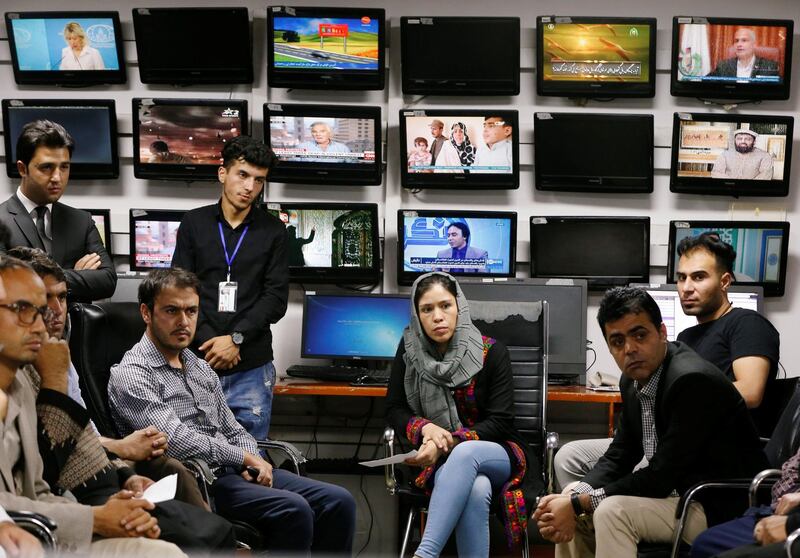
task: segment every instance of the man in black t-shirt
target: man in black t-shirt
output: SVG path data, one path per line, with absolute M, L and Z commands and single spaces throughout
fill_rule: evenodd
M 696 316 L 698 324 L 681 332 L 678 338 L 715 365 L 732 380 L 750 410 L 761 436 L 769 436 L 778 418 L 778 411 L 769 401 L 770 390 L 776 377 L 779 358 L 779 333 L 766 318 L 754 311 L 733 307 L 727 296 L 727 290 L 734 280 L 733 265 L 736 254 L 731 245 L 721 240 L 718 234 L 709 232 L 683 239 L 678 246 L 677 286 L 684 314 Z

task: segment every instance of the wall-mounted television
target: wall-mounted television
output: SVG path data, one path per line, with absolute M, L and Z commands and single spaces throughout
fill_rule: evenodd
M 315 203 L 269 202 L 261 206 L 285 223 L 287 234 L 287 252 L 291 281 L 299 283 L 361 284 L 377 282 L 380 278 L 381 270 L 379 228 L 377 204 L 347 203 Z
M 687 221 L 670 221 L 669 234 L 667 276 L 668 282 L 675 283 L 679 258 L 677 252 L 678 245 L 682 239 L 706 232 L 715 232 L 736 251 L 734 266 L 734 284 L 744 286 L 761 286 L 764 290 L 764 296 L 782 296 L 785 290 L 786 272 L 788 261 L 789 222 L 753 221 L 721 221 L 687 220 Z
M 653 191 L 654 120 L 652 115 L 565 113 L 548 113 L 540 112 L 534 114 L 535 185 L 538 190 L 597 192 L 648 193 Z
M 431 271 L 445 271 L 455 276 L 472 277 L 514 277 L 516 262 L 516 230 L 517 212 L 463 211 L 427 209 L 399 209 L 397 218 L 398 232 L 397 268 L 399 285 L 410 285 L 418 276 Z
M 793 20 L 780 20 L 677 16 L 673 18 L 671 81 L 670 93 L 675 96 L 726 99 L 758 100 L 775 99 L 788 99 L 790 94 Z
M 794 117 L 790 116 L 773 116 L 730 114 L 691 113 L 675 113 L 673 121 L 672 157 L 670 180 L 670 188 L 672 192 L 718 195 L 743 196 L 787 196 L 789 190 Z
M 401 109 L 399 119 L 401 178 L 402 186 L 411 189 L 423 188 L 476 189 L 514 189 L 519 187 L 519 139 L 518 114 L 516 110 L 493 109 L 472 110 L 468 109 L 427 109 L 421 110 Z
M 277 182 L 316 184 L 369 185 L 380 185 L 382 175 L 382 151 L 381 108 L 375 106 L 308 105 L 266 103 L 264 107 L 265 141 L 273 150 L 278 158 L 278 164 L 270 172 L 270 181 Z
M 119 174 L 119 163 L 117 139 L 117 124 L 114 100 L 69 99 L 2 99 L 3 128 L 7 173 L 9 177 L 18 178 L 16 147 L 17 140 L 25 124 L 40 119 L 47 119 L 62 125 L 71 135 L 76 144 L 71 158 L 70 175 L 71 179 L 88 179 L 117 178 Z
M 247 7 L 197 7 L 187 8 L 165 7 L 161 8 L 136 8 L 132 10 L 140 79 L 142 83 L 153 84 L 248 84 L 253 82 L 253 51 Z
M 247 101 L 234 99 L 202 99 L 132 98 L 133 130 L 134 175 L 138 178 L 191 181 L 200 180 L 217 181 L 217 170 L 221 163 L 221 152 L 226 142 L 247 132 L 248 124 Z
M 129 217 L 130 221 L 130 270 L 135 271 L 148 271 L 155 268 L 169 268 L 175 251 L 177 232 L 184 214 L 185 210 L 147 209 L 130 209 Z
M 267 71 L 269 87 L 312 89 L 366 90 L 383 90 L 385 82 L 385 10 L 381 8 L 358 8 L 271 6 L 267 8 Z
M 113 254 L 112 248 L 111 237 L 110 209 L 83 209 L 90 214 L 100 235 L 101 240 L 106 250 L 109 254 Z
M 613 217 L 533 216 L 530 220 L 531 276 L 541 278 L 570 278 L 587 280 L 590 289 L 603 289 L 618 286 L 649 281 L 650 217 Z
M 657 22 L 654 18 L 538 16 L 536 27 L 537 70 L 536 74 L 537 94 L 547 96 L 588 97 L 612 98 L 617 97 L 654 97 L 655 91 Z
M 20 85 L 40 85 L 45 84 L 75 86 L 85 86 L 99 84 L 120 84 L 126 82 L 125 60 L 119 15 L 117 11 L 51 11 L 47 12 L 5 12 L 5 20 L 15 80 Z
M 518 95 L 520 90 L 520 19 L 516 17 L 468 17 L 447 16 L 443 17 L 401 17 L 401 50 L 402 92 L 408 95 Z M 444 44 L 452 37 L 462 37 L 464 48 L 443 48 Z

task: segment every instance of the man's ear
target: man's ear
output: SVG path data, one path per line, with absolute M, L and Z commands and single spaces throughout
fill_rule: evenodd
M 733 275 L 729 272 L 725 272 L 722 276 L 720 282 L 722 290 L 727 293 L 728 289 L 732 285 L 733 281 Z
M 224 166 L 220 166 L 218 169 L 218 178 L 219 182 L 224 184 L 226 175 L 227 175 L 227 170 Z
M 663 342 L 667 340 L 667 330 L 666 325 L 662 322 L 659 327 L 659 334 L 660 338 Z
M 21 177 L 25 177 L 27 174 L 27 165 L 24 164 L 21 160 L 17 160 L 16 164 L 17 168 L 18 171 Z
M 151 323 L 152 318 L 150 310 L 146 304 L 142 303 L 140 306 L 140 313 L 144 322 L 148 327 Z

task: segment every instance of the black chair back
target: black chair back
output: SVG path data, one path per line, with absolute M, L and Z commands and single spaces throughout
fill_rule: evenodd
M 778 468 L 790 457 L 796 453 L 800 447 L 800 391 L 795 384 L 792 395 L 785 407 L 764 450 L 771 467 Z

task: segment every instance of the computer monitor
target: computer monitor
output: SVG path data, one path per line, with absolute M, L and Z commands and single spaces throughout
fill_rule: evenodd
M 401 17 L 401 52 L 402 92 L 407 95 L 518 95 L 520 90 L 520 17 L 472 17 L 444 16 L 440 17 Z M 443 38 L 464 37 L 466 48 L 445 48 Z
M 265 103 L 264 107 L 265 141 L 274 150 L 279 162 L 270 172 L 270 181 L 292 183 L 350 185 L 380 185 L 382 176 L 382 149 L 381 108 L 375 106 L 310 105 Z
M 536 81 L 538 94 L 548 96 L 587 97 L 654 97 L 655 91 L 657 22 L 654 18 L 538 16 L 536 27 L 536 52 L 537 62 Z
M 262 206 L 286 225 L 288 261 L 291 281 L 301 283 L 357 284 L 377 282 L 381 275 L 379 228 L 377 204 L 347 203 L 314 203 L 268 202 Z
M 126 82 L 124 50 L 119 16 L 117 11 L 52 11 L 48 12 L 5 12 L 5 19 L 15 80 L 19 85 L 41 85 L 45 84 L 75 86 L 102 84 L 121 84 Z
M 135 271 L 148 271 L 155 268 L 166 268 L 170 267 L 176 244 L 177 232 L 184 214 L 185 210 L 145 209 L 130 209 L 130 270 Z
M 534 114 L 535 182 L 537 190 L 617 193 L 649 193 L 653 191 L 654 115 L 561 113 L 538 112 Z
M 672 158 L 670 177 L 670 190 L 674 192 L 699 194 L 741 196 L 787 196 L 789 191 L 794 117 L 790 116 L 778 116 L 696 113 L 674 113 L 673 123 Z
M 111 237 L 110 210 L 108 209 L 86 209 L 84 210 L 90 213 L 103 243 L 104 247 L 109 254 L 113 254 L 112 248 Z
M 16 143 L 24 125 L 34 120 L 47 119 L 62 125 L 72 137 L 76 144 L 71 158 L 70 179 L 80 179 L 118 178 L 119 174 L 119 162 L 117 140 L 117 124 L 114 100 L 68 99 L 2 99 L 2 107 L 6 168 L 9 177 L 18 178 Z
M 782 296 L 785 290 L 786 272 L 788 260 L 789 222 L 755 221 L 670 221 L 667 270 L 667 279 L 669 283 L 675 283 L 679 257 L 676 249 L 682 239 L 705 232 L 715 232 L 737 252 L 734 264 L 734 283 L 738 285 L 759 286 L 763 288 L 765 297 Z
M 445 271 L 455 276 L 478 277 L 511 277 L 515 276 L 516 230 L 517 213 L 513 212 L 464 211 L 427 209 L 423 210 L 400 209 L 397 216 L 398 236 L 397 264 L 398 268 L 398 284 L 410 286 L 416 278 L 425 273 L 438 270 Z
M 247 100 L 233 99 L 132 98 L 133 127 L 133 157 L 134 175 L 139 178 L 192 181 L 200 180 L 217 181 L 218 169 L 222 162 L 221 153 L 226 142 L 248 132 Z
M 410 319 L 410 301 L 408 295 L 390 294 L 321 294 L 305 293 L 302 325 L 301 356 L 305 358 L 326 358 L 342 361 L 361 361 L 368 360 L 389 361 L 394 359 L 405 329 Z

